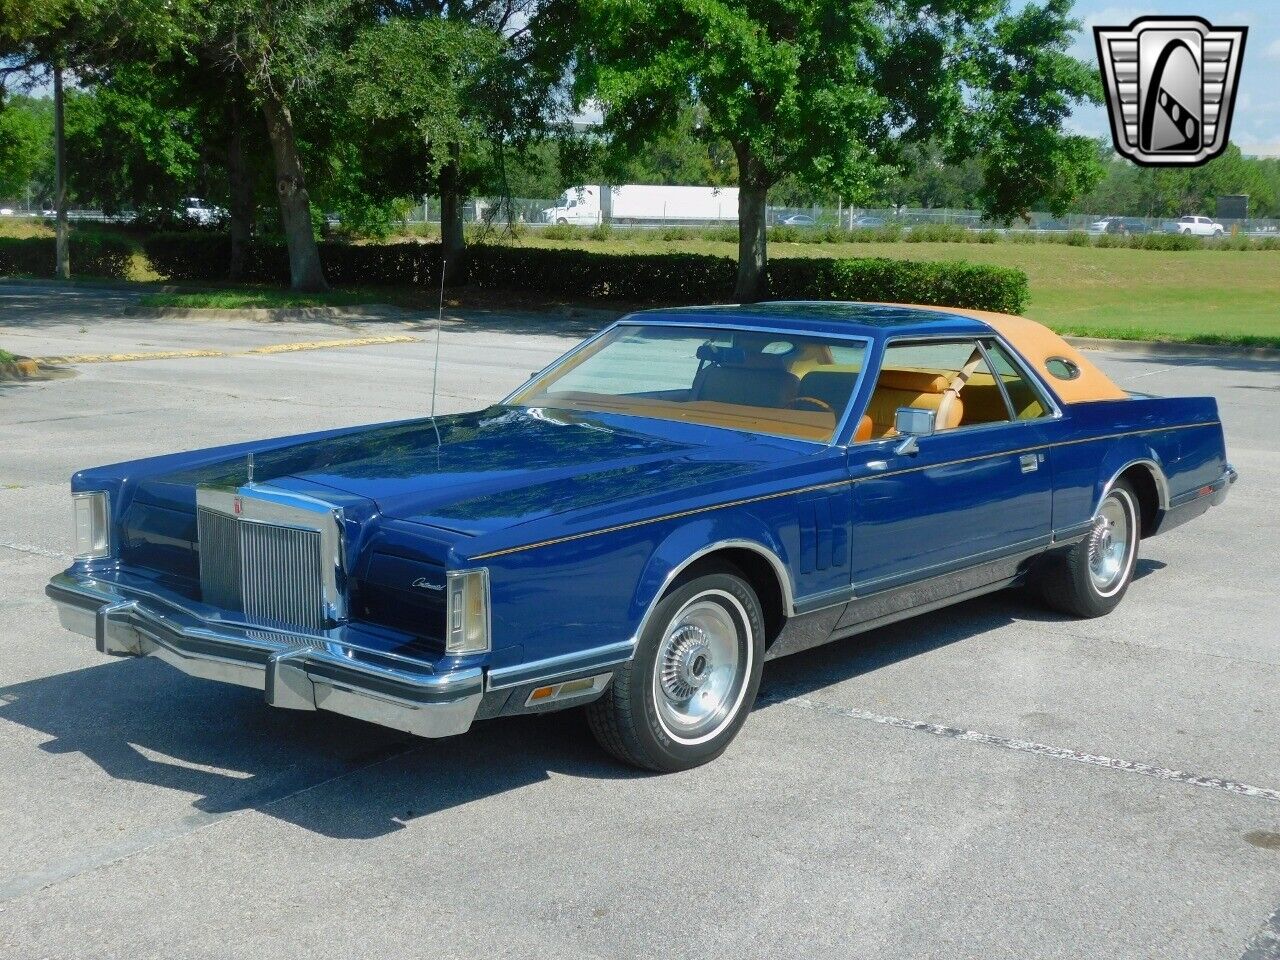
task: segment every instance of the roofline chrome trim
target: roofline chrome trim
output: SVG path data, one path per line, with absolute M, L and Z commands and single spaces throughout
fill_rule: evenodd
M 1003 456 L 1011 456 L 1035 451 L 1169 431 L 1220 426 L 1220 420 L 1172 425 L 1038 444 L 1012 450 L 1005 450 L 933 464 L 917 465 L 894 471 L 881 472 L 859 478 L 849 478 L 748 497 L 609 526 L 516 546 L 480 553 L 467 558 L 468 563 L 558 544 L 716 510 L 824 489 L 829 489 L 929 469 L 934 469 Z M 1018 425 L 1036 421 L 1018 421 Z

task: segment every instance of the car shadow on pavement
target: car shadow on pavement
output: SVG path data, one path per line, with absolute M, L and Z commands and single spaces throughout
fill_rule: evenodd
M 405 821 L 547 780 L 553 773 L 601 779 L 627 778 L 638 775 L 603 756 L 577 713 L 485 721 L 465 735 L 441 740 L 422 739 L 325 712 L 296 712 L 267 707 L 258 691 L 191 678 L 153 660 L 119 660 L 0 688 L 0 718 L 50 736 L 39 748 L 50 754 L 81 754 L 112 778 L 194 795 L 193 808 L 212 818 L 250 808 L 332 838 L 369 839 L 403 828 Z M 170 803 L 157 795 L 158 806 Z
M 0 718 L 49 736 L 39 747 L 48 754 L 81 754 L 112 778 L 193 795 L 192 807 L 211 818 L 250 809 L 334 839 L 372 839 L 403 828 L 408 822 L 481 799 L 543 782 L 555 775 L 594 779 L 625 779 L 647 776 L 610 760 L 593 741 L 579 711 L 484 721 L 462 736 L 430 741 L 325 712 L 296 712 L 267 707 L 259 691 L 191 678 L 155 660 L 117 660 L 0 688 Z M 1017 592 L 1005 592 L 951 607 L 945 617 L 925 615 L 772 662 L 765 667 L 761 709 L 785 697 L 805 694 L 1018 621 L 1058 622 L 1072 619 L 1046 610 Z M 1158 561 L 1140 560 L 1137 576 L 1146 576 L 1165 566 Z

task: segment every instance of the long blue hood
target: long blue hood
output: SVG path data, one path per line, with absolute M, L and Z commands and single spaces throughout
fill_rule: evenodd
M 474 535 L 576 510 L 650 498 L 662 500 L 682 490 L 721 484 L 778 462 L 788 444 L 745 441 L 742 434 L 682 424 L 613 416 L 499 407 L 476 413 L 385 427 L 373 428 L 329 447 L 322 461 L 288 471 L 292 479 L 373 500 L 383 515 Z
M 255 453 L 255 480 L 323 495 L 326 490 L 371 502 L 383 517 L 420 523 L 467 535 L 476 535 L 575 510 L 650 501 L 665 507 L 678 492 L 736 485 L 745 476 L 813 451 L 813 445 L 682 423 L 611 415 L 498 406 L 474 413 L 376 426 L 300 442 L 285 441 Z M 243 483 L 246 475 L 243 455 L 156 478 L 166 484 Z

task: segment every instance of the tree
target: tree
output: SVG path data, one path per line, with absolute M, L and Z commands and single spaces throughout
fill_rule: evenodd
M 0 0 L 0 83 L 15 74 L 43 74 L 52 78 L 55 169 L 54 199 L 56 211 L 55 275 L 66 280 L 70 275 L 64 87 L 67 74 L 142 55 L 160 55 L 185 37 L 183 25 L 191 19 L 191 0 L 170 0 L 162 5 L 145 0 L 51 0 L 34 3 L 29 0 Z
M 1008 219 L 1039 198 L 1058 206 L 1097 175 L 1092 142 L 1060 132 L 1072 104 L 1099 96 L 1097 77 L 1065 53 L 1076 25 L 1068 18 L 1069 0 L 1045 0 L 1011 13 L 1001 0 L 580 0 L 575 95 L 579 104 L 593 98 L 603 105 L 605 129 L 623 151 L 672 125 L 690 94 L 705 113 L 709 132 L 729 143 L 737 161 L 739 187 L 739 269 L 736 297 L 755 300 L 764 293 L 766 257 L 766 203 L 769 189 L 785 177 L 856 200 L 867 197 L 894 169 L 905 146 L 935 138 L 953 163 L 981 151 L 985 155 L 982 199 L 991 214 Z
M 273 157 L 281 226 L 287 244 L 292 288 L 303 292 L 328 289 L 313 228 L 311 207 L 291 102 L 315 84 L 335 45 L 350 33 L 355 7 L 354 0 L 278 0 L 272 4 L 252 0 L 208 0 L 204 28 L 208 44 L 221 50 L 232 68 L 244 77 L 245 86 L 262 112 Z
M 401 166 L 402 176 L 382 180 L 383 186 L 412 196 L 425 180 L 438 182 L 441 195 L 443 256 L 452 277 L 460 275 L 463 240 L 461 228 L 463 149 L 474 149 L 487 135 L 484 112 L 475 105 L 483 102 L 484 82 L 497 66 L 504 42 L 495 32 L 463 22 L 434 17 L 398 17 L 363 28 L 348 55 L 349 109 L 361 128 L 377 130 L 379 148 L 391 145 L 391 152 L 408 154 L 409 164 Z M 405 173 L 417 183 L 403 182 Z
M 19 95 L 0 102 L 0 198 L 17 198 L 22 196 L 31 185 L 37 185 L 38 199 L 44 199 L 44 191 L 52 189 L 52 154 L 53 114 L 51 100 Z

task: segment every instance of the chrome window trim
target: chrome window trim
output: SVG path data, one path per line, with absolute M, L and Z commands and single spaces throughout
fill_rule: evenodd
M 992 329 L 990 336 L 983 338 L 995 341 L 1006 351 L 1018 372 L 1022 374 L 1052 413 L 1043 415 L 1032 420 L 1061 419 L 1065 414 L 1057 397 L 1034 369 L 1018 351 L 999 333 Z
M 903 335 L 886 338 L 881 355 L 877 378 L 883 367 L 885 354 L 892 346 L 904 343 L 973 343 L 981 350 L 983 346 L 982 341 L 989 339 L 997 341 L 1008 351 L 1022 374 L 1028 374 L 1024 358 L 1010 347 L 1004 339 L 991 330 L 989 334 L 966 335 L 962 334 Z M 961 426 L 937 432 L 931 436 L 956 434 L 976 430 L 1032 424 L 1062 419 L 1065 415 L 1053 395 L 1045 395 L 1039 380 L 1028 378 L 1034 387 L 1041 387 L 1037 391 L 1047 402 L 1047 406 L 1053 413 L 1026 420 L 1014 419 L 996 422 Z M 888 438 L 883 437 L 849 443 L 848 448 L 884 443 Z M 867 399 L 869 405 L 871 398 L 870 394 Z M 988 360 L 988 368 L 993 370 Z
M 500 405 L 507 405 L 512 403 L 515 397 L 526 390 L 538 379 L 553 372 L 577 354 L 608 333 L 619 325 L 620 321 L 616 321 L 578 344 L 536 372 L 517 388 L 509 393 L 499 401 Z
M 977 343 L 979 351 L 993 378 L 1003 399 L 1010 424 L 1020 421 L 1003 380 L 996 370 L 990 354 L 984 342 L 980 339 Z M 1041 419 L 1038 417 L 1030 419 Z
M 763 436 L 829 448 L 846 446 L 839 441 L 850 419 L 869 365 L 874 338 L 860 334 L 848 334 L 808 331 L 776 326 L 739 323 L 730 324 L 722 323 L 700 324 L 683 321 L 638 319 L 635 314 L 618 320 L 574 348 L 503 398 L 502 404 L 509 404 L 539 378 L 549 374 L 594 342 L 615 329 L 624 326 L 657 326 L 692 330 L 711 329 L 744 332 L 767 333 L 818 340 L 827 339 L 859 344 L 864 348 L 864 358 L 842 416 L 838 418 L 830 440 L 825 442 L 781 435 L 760 433 L 753 435 Z M 750 433 L 732 428 L 720 428 Z

